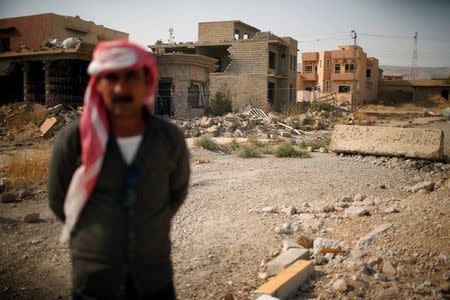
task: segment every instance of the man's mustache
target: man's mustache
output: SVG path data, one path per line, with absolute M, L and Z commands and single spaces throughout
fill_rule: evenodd
M 130 95 L 112 95 L 112 102 L 123 103 L 128 103 L 133 101 L 133 97 Z

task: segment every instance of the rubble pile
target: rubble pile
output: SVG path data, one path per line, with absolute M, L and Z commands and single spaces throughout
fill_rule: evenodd
M 314 130 L 330 130 L 334 125 L 333 119 L 343 118 L 347 124 L 353 124 L 355 121 L 354 115 L 344 111 L 336 110 L 331 112 L 325 111 L 308 113 L 287 117 L 280 114 L 272 113 L 268 114 L 269 119 L 266 121 L 260 118 L 256 118 L 245 113 L 237 114 L 230 113 L 224 116 L 216 117 L 212 117 L 204 116 L 196 119 L 188 120 L 173 120 L 184 132 L 186 138 L 194 138 L 206 134 L 215 137 L 221 136 L 230 138 L 245 137 L 251 135 L 266 139 L 274 139 L 281 136 L 282 137 L 290 138 L 302 133 Z

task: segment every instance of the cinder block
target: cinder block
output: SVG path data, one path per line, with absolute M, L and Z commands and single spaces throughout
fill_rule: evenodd
M 259 287 L 255 292 L 257 297 L 263 295 L 268 295 L 279 298 L 280 300 L 284 300 L 291 294 L 298 290 L 299 286 L 303 284 L 311 275 L 314 270 L 313 266 L 311 261 L 299 260 L 284 270 L 264 284 Z
M 300 259 L 308 259 L 310 254 L 308 249 L 300 248 L 291 248 L 286 251 L 270 261 L 266 264 L 267 268 L 267 274 L 270 276 L 274 275 L 278 273 L 296 261 Z
M 432 160 L 442 160 L 444 153 L 443 149 L 444 143 L 444 135 L 441 129 L 409 128 L 401 128 L 374 126 L 360 126 L 336 125 L 334 129 L 330 146 L 330 150 L 337 153 L 356 153 L 373 155 L 394 156 Z

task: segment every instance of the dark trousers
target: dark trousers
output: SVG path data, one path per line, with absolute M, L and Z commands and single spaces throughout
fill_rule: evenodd
M 125 285 L 121 289 L 120 295 L 118 295 L 117 299 L 126 300 L 130 299 L 131 300 L 137 299 L 160 300 L 176 300 L 175 292 L 173 284 L 161 290 L 150 295 L 138 296 L 138 293 L 136 289 L 133 281 L 131 277 L 128 277 Z M 89 295 L 81 295 L 74 291 L 72 294 L 72 300 L 110 300 L 106 298 Z

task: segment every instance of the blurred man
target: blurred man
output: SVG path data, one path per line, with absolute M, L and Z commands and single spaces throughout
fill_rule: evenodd
M 95 49 L 88 71 L 91 76 L 84 98 L 84 111 L 79 121 L 71 123 L 58 136 L 53 149 L 48 185 L 49 203 L 54 214 L 65 223 L 61 238 L 63 243 L 69 242 L 72 256 L 72 271 L 73 299 L 175 299 L 170 256 L 171 249 L 169 236 L 171 220 L 186 197 L 190 173 L 188 154 L 183 135 L 174 125 L 152 114 L 152 101 L 158 80 L 157 66 L 153 55 L 140 47 L 125 40 L 100 42 Z

